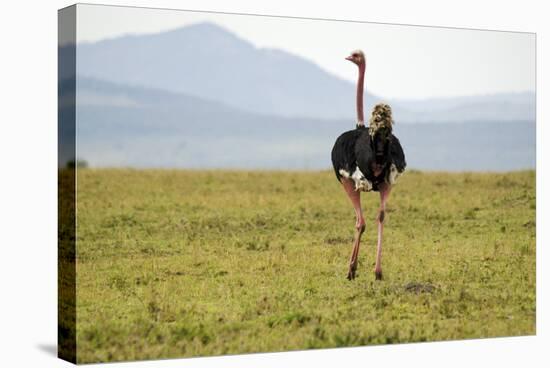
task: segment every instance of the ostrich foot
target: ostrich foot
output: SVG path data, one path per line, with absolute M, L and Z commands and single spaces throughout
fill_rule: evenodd
M 356 271 L 357 265 L 355 264 L 351 265 L 350 265 L 347 277 L 347 279 L 351 281 L 351 280 L 355 279 L 356 275 Z
M 382 271 L 380 270 L 376 271 L 375 272 L 375 280 L 379 281 L 383 279 Z

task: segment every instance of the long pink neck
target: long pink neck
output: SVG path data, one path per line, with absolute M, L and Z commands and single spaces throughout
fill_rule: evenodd
M 363 101 L 364 80 L 365 70 L 365 64 L 361 64 L 359 67 L 359 72 L 357 86 L 356 102 L 357 114 L 357 123 L 360 125 L 364 125 Z

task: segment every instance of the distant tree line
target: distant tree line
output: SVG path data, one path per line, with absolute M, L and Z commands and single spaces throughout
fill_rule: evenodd
M 86 160 L 80 159 L 75 160 L 69 160 L 66 165 L 66 168 L 70 169 L 79 168 L 86 168 L 88 167 L 88 163 Z

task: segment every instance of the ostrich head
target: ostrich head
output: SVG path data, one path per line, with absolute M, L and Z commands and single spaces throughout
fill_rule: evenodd
M 382 163 L 385 159 L 388 153 L 388 150 L 392 135 L 392 127 L 394 122 L 392 116 L 392 111 L 390 105 L 383 103 L 378 103 L 373 108 L 369 122 L 369 133 L 372 139 L 377 162 Z
M 358 66 L 366 65 L 365 64 L 366 60 L 364 54 L 361 50 L 354 50 L 356 51 L 352 51 L 349 56 L 345 58 L 347 60 L 352 62 Z

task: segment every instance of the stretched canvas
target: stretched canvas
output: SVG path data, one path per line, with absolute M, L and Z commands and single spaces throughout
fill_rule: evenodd
M 79 4 L 59 10 L 58 82 L 59 142 L 59 356 L 74 363 L 88 363 L 220 355 L 526 335 L 535 335 L 535 34 L 360 22 Z

